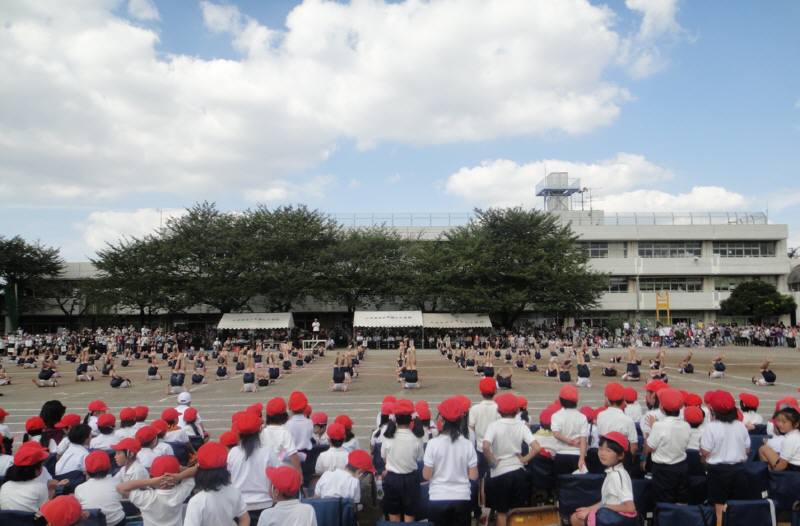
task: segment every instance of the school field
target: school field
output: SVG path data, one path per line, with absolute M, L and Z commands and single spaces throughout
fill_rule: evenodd
M 241 378 L 237 376 L 226 381 L 210 380 L 208 384 L 192 388 L 193 405 L 197 407 L 213 439 L 229 429 L 231 414 L 255 402 L 265 403 L 272 396 L 287 396 L 292 390 L 302 390 L 307 394 L 314 411 L 324 411 L 332 417 L 346 412 L 354 421 L 356 434 L 365 448 L 383 397 L 388 394 L 415 400 L 426 399 L 434 412 L 437 403 L 452 394 L 465 394 L 475 401 L 479 400 L 475 372 L 459 369 L 434 350 L 418 350 L 418 363 L 422 388 L 405 392 L 395 378 L 396 351 L 369 351 L 349 392 L 334 392 L 329 391 L 334 353 L 330 353 L 302 370 L 291 374 L 257 393 L 240 393 Z M 765 417 L 769 415 L 775 401 L 788 394 L 796 395 L 800 379 L 800 351 L 784 348 L 731 347 L 722 349 L 694 349 L 696 374 L 680 376 L 674 368 L 688 350 L 684 348 L 667 350 L 667 362 L 670 385 L 701 394 L 709 389 L 728 389 L 735 395 L 744 391 L 756 394 L 762 401 L 760 411 Z M 13 378 L 13 385 L 0 387 L 0 405 L 11 414 L 6 420 L 16 437 L 22 432 L 25 418 L 37 414 L 44 400 L 59 399 L 68 407 L 68 412 L 84 414 L 89 401 L 102 397 L 117 416 L 121 407 L 143 404 L 151 407 L 150 418 L 157 418 L 163 408 L 175 406 L 175 396 L 166 396 L 167 381 L 145 382 L 145 361 L 135 362 L 132 367 L 118 369 L 135 382 L 131 389 L 111 389 L 107 378 L 100 378 L 94 382 L 75 383 L 73 363 L 60 363 L 65 376 L 57 388 L 38 388 L 31 381 L 38 370 L 23 369 L 6 359 L 4 365 Z M 514 369 L 513 391 L 528 398 L 532 421 L 538 421 L 538 412 L 556 397 L 560 384 L 540 374 Z M 580 405 L 601 405 L 604 385 L 611 379 L 600 376 L 601 367 L 611 355 L 624 354 L 620 349 L 602 350 L 601 359 L 592 361 L 592 388 L 580 390 Z M 757 387 L 750 382 L 763 359 L 771 359 L 778 383 L 772 387 Z M 723 352 L 728 368 L 724 380 L 710 380 L 706 374 L 713 356 Z M 655 354 L 647 348 L 638 351 L 643 360 L 642 373 L 647 373 L 647 360 Z M 645 382 L 632 383 L 641 393 Z M 541 369 L 546 363 L 544 357 L 539 363 Z M 617 367 L 624 372 L 624 363 Z M 496 370 L 503 367 L 496 362 Z

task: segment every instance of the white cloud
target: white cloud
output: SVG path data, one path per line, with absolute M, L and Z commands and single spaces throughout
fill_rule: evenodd
M 391 185 L 395 185 L 402 181 L 402 177 L 400 174 L 396 173 L 394 174 L 385 178 L 385 180 L 387 184 Z
M 139 20 L 148 21 L 159 20 L 159 13 L 154 3 L 150 0 L 129 0 L 128 5 L 128 12 L 130 16 Z
M 640 39 L 647 40 L 653 40 L 669 33 L 675 34 L 680 32 L 681 28 L 676 20 L 678 0 L 626 0 L 625 3 L 628 8 L 642 14 L 642 21 L 638 34 Z
M 638 32 L 634 35 L 625 38 L 621 44 L 620 62 L 625 65 L 633 78 L 644 78 L 662 70 L 667 66 L 668 61 L 661 52 L 660 47 L 666 39 L 676 39 L 686 33 L 676 20 L 678 8 L 678 0 L 625 0 L 626 8 L 641 14 L 642 18 Z
M 270 186 L 262 188 L 252 188 L 245 190 L 244 197 L 247 201 L 261 203 L 286 203 L 292 201 L 302 201 L 305 203 L 311 203 L 322 200 L 328 188 L 336 182 L 335 177 L 324 175 L 315 177 L 307 181 L 299 184 L 284 180 L 275 180 Z
M 747 206 L 748 200 L 742 195 L 718 186 L 695 186 L 685 193 L 673 194 L 663 191 L 642 189 L 604 197 L 601 202 L 599 208 L 611 212 L 651 212 L 706 211 L 739 211 Z
M 91 249 L 96 251 L 105 247 L 107 242 L 116 242 L 125 237 L 141 237 L 151 233 L 164 224 L 170 218 L 183 215 L 187 211 L 180 209 L 165 209 L 144 208 L 131 211 L 98 211 L 90 213 L 83 228 L 83 238 L 85 242 Z
M 606 72 L 619 64 L 629 38 L 615 30 L 615 12 L 584 0 L 454 0 L 389 2 L 364 0 L 342 3 L 307 0 L 290 12 L 284 31 L 272 30 L 232 6 L 201 2 L 203 20 L 210 31 L 229 34 L 241 56 L 235 61 L 156 52 L 160 34 L 114 14 L 112 1 L 82 0 L 79 8 L 58 3 L 5 0 L 0 16 L 0 71 L 8 72 L 0 86 L 0 195 L 25 202 L 121 200 L 135 194 L 173 194 L 189 200 L 217 192 L 265 192 L 261 197 L 296 196 L 294 174 L 312 168 L 328 157 L 340 141 L 352 141 L 364 149 L 388 141 L 423 145 L 550 133 L 582 134 L 613 123 L 629 96 L 624 86 L 607 80 Z M 659 10 L 644 9 L 642 34 L 665 32 L 670 27 Z M 151 2 L 128 2 L 131 16 L 153 19 L 158 14 Z

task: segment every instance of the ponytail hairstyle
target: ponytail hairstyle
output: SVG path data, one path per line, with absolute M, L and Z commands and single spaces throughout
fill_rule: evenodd
M 442 430 L 441 434 L 450 436 L 451 442 L 455 442 L 459 437 L 463 435 L 462 427 L 465 419 L 462 417 L 455 421 L 450 421 L 442 418 Z
M 245 459 L 249 459 L 251 455 L 255 452 L 255 450 L 261 447 L 261 443 L 259 433 L 254 433 L 252 434 L 240 434 L 239 437 L 240 441 L 239 443 L 244 451 L 245 455 Z

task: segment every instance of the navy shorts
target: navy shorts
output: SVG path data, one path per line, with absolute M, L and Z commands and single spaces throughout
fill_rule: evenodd
M 407 474 L 399 474 L 391 472 L 387 473 L 383 480 L 383 485 L 384 495 L 382 503 L 383 510 L 385 514 L 398 515 L 406 515 L 413 516 L 417 514 L 420 496 L 420 482 L 418 472 L 415 471 Z

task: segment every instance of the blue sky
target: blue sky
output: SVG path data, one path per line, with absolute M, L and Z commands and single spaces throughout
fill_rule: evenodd
M 532 187 L 545 171 L 566 170 L 592 188 L 596 207 L 610 211 L 723 210 L 769 211 L 772 222 L 789 223 L 791 247 L 800 245 L 800 44 L 798 2 L 693 2 L 672 0 L 554 1 L 302 2 L 278 1 L 205 2 L 78 0 L 73 3 L 7 2 L 0 11 L 0 72 L 8 80 L 0 83 L 0 232 L 60 246 L 67 260 L 84 260 L 107 241 L 150 231 L 162 219 L 199 200 L 216 201 L 224 210 L 302 202 L 329 212 L 466 212 L 477 206 L 538 205 Z

